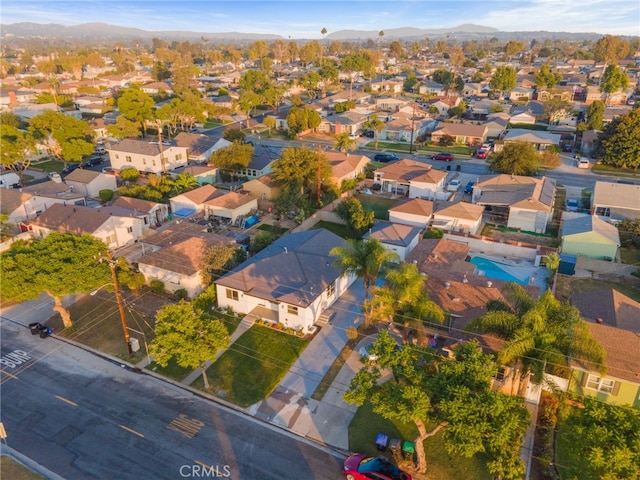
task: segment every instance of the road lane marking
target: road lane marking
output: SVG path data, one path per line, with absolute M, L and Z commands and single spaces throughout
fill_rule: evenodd
M 142 438 L 144 438 L 144 435 L 130 428 L 123 425 L 119 425 L 121 428 Z
M 177 432 L 188 438 L 193 438 L 200 430 L 204 426 L 204 422 L 201 421 L 194 418 L 190 418 L 184 414 L 180 414 L 166 427 L 169 429 Z
M 54 395 L 55 397 L 56 398 L 66 403 L 75 407 L 79 406 L 78 405 L 78 404 L 72 401 L 60 396 L 56 395 Z
M 10 373 L 3 369 L 0 369 L 1 372 L 5 374 L 14 379 L 18 379 L 18 377 Z

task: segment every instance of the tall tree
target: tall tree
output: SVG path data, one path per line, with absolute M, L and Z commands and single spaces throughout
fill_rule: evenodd
M 619 68 L 618 65 L 613 64 L 607 66 L 604 73 L 599 87 L 600 91 L 606 94 L 606 98 L 605 103 L 608 103 L 611 94 L 621 89 L 624 90 L 629 86 L 629 79 L 626 73 Z
M 209 163 L 215 166 L 227 175 L 232 176 L 236 175 L 238 171 L 247 168 L 251 161 L 255 149 L 249 144 L 242 143 L 235 141 L 230 146 L 219 149 L 212 154 L 209 160 Z
M 603 61 L 607 64 L 616 64 L 619 59 L 624 57 L 630 53 L 630 43 L 619 36 L 606 35 L 597 41 L 593 49 L 595 61 Z
M 602 130 L 603 124 L 605 107 L 604 103 L 600 100 L 595 100 L 588 108 L 586 113 L 587 117 L 587 129 L 596 130 Z
M 351 137 L 350 133 L 347 131 L 342 133 L 335 136 L 335 142 L 333 148 L 342 152 L 346 153 L 350 150 L 352 151 L 356 149 L 358 144 L 357 139 Z
M 368 119 L 368 120 L 363 123 L 363 127 L 373 131 L 375 136 L 375 148 L 378 148 L 379 135 L 385 126 L 384 122 L 376 114 L 372 114 Z
M 88 125 L 85 121 L 68 116 L 60 112 L 55 112 L 49 110 L 32 118 L 29 128 L 35 139 L 40 140 L 47 145 L 47 149 L 52 156 L 61 159 L 65 162 L 72 161 L 81 161 L 83 156 L 91 154 L 94 148 L 91 138 L 91 132 Z
M 586 321 L 581 318 L 578 310 L 574 306 L 560 303 L 548 289 L 538 300 L 533 301 L 519 284 L 508 283 L 504 290 L 508 303 L 470 323 L 468 329 L 493 334 L 506 341 L 496 357 L 501 365 L 515 364 L 512 388 L 519 383 L 519 394 L 523 395 L 529 379 L 538 384 L 543 383 L 545 372 L 558 373 L 565 373 L 571 359 L 587 360 L 601 369 L 604 361 L 604 349 L 591 335 Z
M 146 135 L 147 121 L 154 119 L 154 101 L 147 93 L 143 92 L 139 86 L 133 86 L 123 90 L 117 101 L 117 106 L 121 115 L 131 122 L 139 124 L 144 136 Z
M 547 62 L 536 72 L 534 73 L 534 77 L 536 81 L 536 85 L 538 89 L 547 88 L 552 89 L 559 83 L 562 78 L 562 74 L 559 72 L 552 72 L 549 63 Z
M 24 172 L 30 165 L 33 152 L 35 148 L 35 141 L 32 135 L 28 132 L 24 132 L 12 124 L 3 122 L 12 120 L 7 114 L 0 117 L 0 164 L 18 175 L 21 183 Z
M 553 97 L 543 103 L 543 110 L 549 117 L 549 124 L 553 124 L 563 116 L 568 113 L 572 111 L 574 106 L 572 102 L 565 101 L 558 97 Z
M 62 304 L 62 298 L 66 295 L 81 293 L 89 293 L 99 287 L 110 282 L 111 277 L 108 265 L 96 262 L 97 257 L 107 252 L 107 245 L 91 235 L 77 235 L 52 232 L 46 237 L 28 242 L 15 242 L 8 251 L 2 254 L 0 265 L 3 280 L 0 284 L 0 294 L 3 299 L 19 302 L 37 298 L 44 292 L 54 299 L 54 311 L 59 313 L 66 328 L 71 327 L 72 323 L 69 312 Z
M 496 153 L 490 157 L 489 168 L 496 172 L 518 175 L 534 175 L 538 170 L 540 166 L 540 158 L 532 144 L 525 142 L 510 142 L 505 144 L 500 152 Z
M 197 309 L 192 303 L 182 301 L 177 304 L 164 306 L 157 314 L 156 318 L 155 337 L 150 347 L 150 353 L 159 365 L 166 367 L 173 358 L 179 366 L 186 368 L 201 368 L 205 389 L 209 388 L 208 379 L 206 373 L 206 361 L 213 360 L 219 350 L 228 347 L 230 339 L 227 329 L 221 321 L 217 319 L 210 318 L 202 311 Z
M 282 151 L 279 159 L 274 162 L 273 167 L 272 178 L 286 190 L 289 190 L 300 195 L 309 190 L 312 186 L 317 185 L 318 171 L 318 153 L 304 146 L 302 147 L 286 147 Z M 321 166 L 320 172 L 321 178 L 327 179 L 331 177 L 331 170 L 325 156 L 320 155 Z
M 345 221 L 350 230 L 358 237 L 359 237 L 368 229 L 373 225 L 374 217 L 374 211 L 365 211 L 360 201 L 354 197 L 345 198 L 336 208 L 335 212 L 338 217 Z
M 350 82 L 349 99 L 351 101 L 352 93 L 353 83 L 357 74 L 364 72 L 369 69 L 366 61 L 364 57 L 359 53 L 355 54 L 350 54 L 343 57 L 340 67 L 340 70 L 348 74 Z
M 494 73 L 490 82 L 490 86 L 492 90 L 500 92 L 500 96 L 506 91 L 511 91 L 516 85 L 517 81 L 516 72 L 514 68 L 509 66 L 499 66 Z
M 638 140 L 640 137 L 640 109 L 636 108 L 629 112 L 615 119 L 605 127 L 603 133 L 599 136 L 595 153 L 600 162 L 606 164 L 620 167 L 637 168 L 640 164 L 640 143 Z

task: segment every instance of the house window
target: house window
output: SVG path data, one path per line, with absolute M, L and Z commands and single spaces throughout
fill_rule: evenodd
M 115 154 L 115 158 L 118 159 L 119 159 L 119 155 L 117 154 Z
M 132 161 L 132 157 L 130 156 L 126 156 L 125 158 L 127 162 L 131 163 Z
M 127 227 L 127 233 L 131 233 L 133 232 L 133 228 L 131 227 Z
M 500 367 L 495 377 L 496 380 L 501 382 L 504 381 L 506 374 L 506 368 L 504 367 Z
M 289 314 L 298 316 L 298 307 L 292 305 L 288 305 L 287 308 L 288 315 Z
M 327 292 L 327 297 L 332 297 L 335 293 L 335 282 L 332 282 L 332 283 L 328 285 Z
M 178 154 L 175 156 L 175 160 L 178 161 L 182 159 L 183 157 L 183 155 L 182 154 Z
M 226 289 L 226 296 L 227 298 L 232 300 L 237 301 L 239 300 L 239 292 L 235 290 L 230 289 Z
M 117 239 L 115 234 L 111 234 L 113 235 L 108 236 L 106 240 L 106 243 L 109 244 L 116 243 Z
M 592 389 L 609 394 L 613 393 L 615 385 L 615 381 L 610 379 L 602 378 L 595 375 L 589 375 L 587 380 L 586 387 Z
M 152 164 L 155 168 L 156 164 L 156 160 L 154 158 L 152 161 Z

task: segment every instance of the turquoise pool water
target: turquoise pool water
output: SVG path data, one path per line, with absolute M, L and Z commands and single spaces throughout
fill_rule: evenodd
M 524 279 L 521 279 L 509 273 L 507 270 L 510 266 L 481 257 L 476 257 L 471 258 L 470 263 L 476 265 L 477 269 L 483 271 L 485 276 L 491 278 L 498 279 L 509 282 L 513 282 L 525 285 L 528 284 L 528 277 Z

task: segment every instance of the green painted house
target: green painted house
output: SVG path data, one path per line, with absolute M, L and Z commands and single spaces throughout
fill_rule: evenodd
M 569 385 L 569 391 L 576 395 L 594 398 L 610 404 L 640 406 L 640 303 L 613 289 L 584 292 L 575 294 L 571 301 L 580 311 L 582 316 L 587 320 L 592 336 L 604 347 L 606 354 L 605 366 L 607 373 L 601 374 L 594 367 L 578 361 L 572 363 L 572 380 Z
M 593 215 L 579 213 L 563 212 L 561 230 L 561 242 L 562 253 L 602 260 L 615 261 L 620 243 L 618 228 Z

